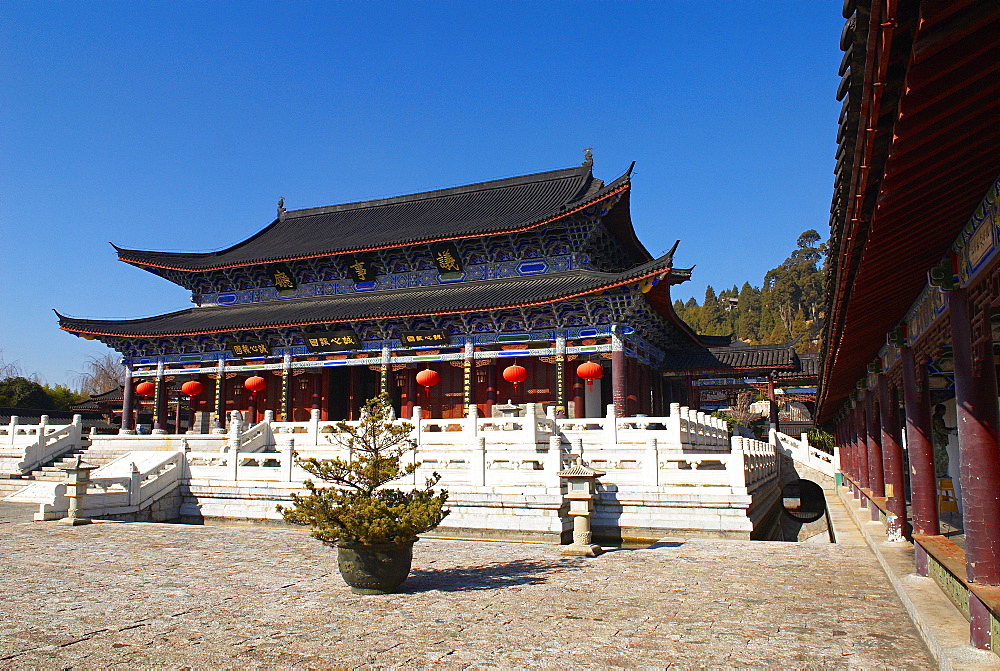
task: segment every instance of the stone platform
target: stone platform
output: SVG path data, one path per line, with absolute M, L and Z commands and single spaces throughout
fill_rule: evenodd
M 10 518 L 0 526 L 0 587 L 0 668 L 99 668 L 130 667 L 262 668 L 532 666 L 571 667 L 693 667 L 930 668 L 933 662 L 867 546 L 675 539 L 643 549 L 611 551 L 595 559 L 563 558 L 552 545 L 424 539 L 415 545 L 414 568 L 402 594 L 372 597 L 352 596 L 337 573 L 335 553 L 299 530 L 112 523 L 66 528 L 48 522 L 22 523 Z

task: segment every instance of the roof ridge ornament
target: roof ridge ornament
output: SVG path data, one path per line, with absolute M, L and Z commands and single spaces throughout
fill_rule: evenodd
M 584 157 L 585 159 L 582 165 L 586 166 L 590 165 L 591 167 L 593 164 L 593 158 L 592 151 L 593 147 L 584 149 Z
M 286 212 L 284 205 L 284 196 L 279 197 L 277 205 L 277 216 L 279 220 L 283 220 Z
M 673 265 L 673 260 L 674 254 L 679 245 L 680 241 L 679 238 L 665 255 L 666 259 L 666 262 L 672 269 Z

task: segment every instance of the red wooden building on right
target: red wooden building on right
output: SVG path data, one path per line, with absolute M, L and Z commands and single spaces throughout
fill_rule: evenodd
M 888 520 L 890 537 L 913 539 L 917 572 L 935 577 L 969 619 L 974 646 L 1000 648 L 1000 446 L 998 440 L 997 347 L 1000 331 L 1000 3 L 984 0 L 847 0 L 841 46 L 845 52 L 837 98 L 842 100 L 828 262 L 826 325 L 817 421 L 834 423 L 846 483 L 876 519 Z M 942 450 L 948 423 L 958 428 L 950 449 L 962 511 L 958 544 L 940 533 L 934 449 Z M 932 406 L 945 405 L 946 420 L 932 418 Z

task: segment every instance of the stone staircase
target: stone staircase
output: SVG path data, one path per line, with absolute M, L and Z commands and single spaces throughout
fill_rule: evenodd
M 0 498 L 6 497 L 27 486 L 33 481 L 43 480 L 60 482 L 65 480 L 65 472 L 58 467 L 73 462 L 80 456 L 89 464 L 100 466 L 105 465 L 131 450 L 114 450 L 90 448 L 88 440 L 86 444 L 72 448 L 57 459 L 48 464 L 25 475 L 18 475 L 14 470 L 17 459 L 12 457 L 0 456 Z

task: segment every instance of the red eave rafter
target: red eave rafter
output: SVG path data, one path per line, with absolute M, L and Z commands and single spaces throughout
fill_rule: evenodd
M 467 235 L 458 235 L 413 241 L 404 243 L 390 244 L 333 252 L 327 252 L 278 258 L 246 263 L 238 263 L 214 266 L 196 269 L 178 267 L 129 259 L 119 256 L 118 260 L 144 268 L 157 268 L 187 272 L 207 272 L 237 267 L 257 265 L 268 263 L 278 263 L 351 253 L 356 254 L 404 246 L 429 244 L 480 236 L 484 234 L 471 234 Z M 487 235 L 504 235 L 522 232 L 549 223 L 578 212 L 630 188 L 629 182 L 598 198 L 587 202 L 572 209 L 537 222 L 516 228 L 491 232 Z
M 410 313 L 373 315 L 355 319 L 333 320 L 309 320 L 283 323 L 254 325 L 238 328 L 225 328 L 206 330 L 149 334 L 112 333 L 68 328 L 60 325 L 60 329 L 73 334 L 83 334 L 108 337 L 133 338 L 155 338 L 188 336 L 249 331 L 273 328 L 284 328 L 358 321 L 369 321 L 383 319 L 399 319 L 420 316 L 433 316 L 476 312 L 486 310 L 534 307 L 604 291 L 640 281 L 665 272 L 672 272 L 672 267 L 648 272 L 636 277 L 610 284 L 549 299 L 524 303 L 478 308 L 467 308 L 443 311 L 419 311 Z

